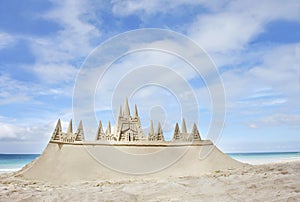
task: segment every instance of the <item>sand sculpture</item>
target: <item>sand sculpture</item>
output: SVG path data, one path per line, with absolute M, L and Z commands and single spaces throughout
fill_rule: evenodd
M 72 119 L 66 132 L 62 131 L 61 121 L 58 120 L 56 127 L 48 144 L 41 156 L 26 166 L 15 175 L 29 180 L 30 179 L 48 181 L 55 183 L 65 183 L 92 180 L 117 180 L 137 178 L 159 178 L 185 176 L 196 176 L 216 170 L 236 168 L 244 165 L 223 153 L 209 140 L 202 140 L 196 124 L 194 124 L 192 130 L 188 132 L 184 118 L 180 127 L 176 122 L 173 137 L 169 142 L 165 140 L 162 128 L 159 122 L 155 131 L 151 120 L 148 135 L 144 135 L 138 113 L 137 105 L 135 105 L 133 114 L 131 117 L 128 101 L 126 98 L 124 105 L 124 112 L 120 106 L 116 123 L 113 131 L 109 121 L 105 131 L 100 120 L 94 141 L 85 140 L 82 120 L 80 121 L 77 130 L 73 133 Z
M 166 142 L 164 136 L 162 128 L 160 122 L 158 124 L 157 129 L 158 130 L 154 131 L 153 122 L 151 119 L 149 132 L 147 138 L 143 133 L 143 131 L 139 116 L 138 115 L 138 110 L 136 105 L 134 105 L 134 112 L 132 117 L 131 115 L 127 97 L 124 104 L 124 112 L 122 112 L 122 108 L 120 105 L 116 123 L 114 133 L 112 132 L 111 127 L 110 121 L 109 120 L 105 133 L 103 128 L 102 121 L 99 122 L 99 124 L 96 136 L 95 141 L 106 141 L 129 142 L 154 142 L 152 141 L 161 142 Z M 72 120 L 70 120 L 69 126 L 67 132 L 63 132 L 60 119 L 59 119 L 56 126 L 51 139 L 51 142 L 59 143 L 76 143 L 85 141 L 84 135 L 82 121 L 80 121 L 77 131 L 73 134 L 72 125 Z M 183 117 L 182 124 L 182 130 L 180 131 L 178 123 L 176 123 L 173 137 L 172 141 L 183 142 L 201 141 L 200 133 L 199 132 L 196 123 L 194 123 L 192 131 L 188 134 L 185 121 Z

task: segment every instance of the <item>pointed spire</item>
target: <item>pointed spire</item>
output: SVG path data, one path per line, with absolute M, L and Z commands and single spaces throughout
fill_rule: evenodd
M 100 120 L 97 133 L 96 138 L 96 140 L 101 140 L 102 139 L 101 136 L 104 132 L 103 131 L 102 121 Z
M 193 139 L 196 140 L 201 140 L 200 134 L 197 128 L 197 127 L 196 123 L 194 123 L 192 131 Z
M 56 129 L 62 130 L 61 121 L 59 118 L 58 121 L 56 125 L 56 126 L 55 130 Z
M 114 127 L 114 133 L 117 134 L 118 134 L 119 127 L 120 121 L 120 117 L 124 116 L 123 115 L 122 111 L 122 107 L 120 104 L 119 108 L 118 115 L 117 115 Z
M 52 133 L 52 138 L 50 139 L 55 140 L 60 140 L 60 136 L 62 132 L 61 120 L 59 118 L 58 121 L 54 130 L 53 135 Z
M 124 104 L 124 112 L 123 116 L 126 117 L 130 117 L 130 111 L 128 102 L 128 98 L 126 97 Z
M 150 123 L 149 134 L 154 134 L 154 132 L 153 121 L 151 119 Z
M 160 122 L 158 122 L 157 134 L 156 135 L 157 141 L 164 141 L 164 137 L 162 129 Z
M 70 119 L 70 120 L 67 132 L 68 134 L 72 134 L 73 132 L 72 123 L 72 119 Z
M 158 133 L 162 131 L 161 124 L 162 123 L 158 122 L 158 126 L 157 131 Z
M 138 113 L 137 106 L 135 103 L 134 109 L 134 113 L 133 117 L 138 117 Z
M 153 122 L 151 119 L 150 124 L 148 135 L 148 140 L 153 141 L 154 131 Z
M 119 109 L 117 119 L 121 116 L 122 116 L 122 106 L 120 104 Z
M 84 134 L 82 120 L 81 120 L 78 126 L 76 134 L 76 139 L 74 140 L 79 141 L 84 141 Z
M 180 139 L 180 132 L 179 125 L 180 124 L 176 123 L 173 137 L 173 140 L 177 140 Z
M 98 129 L 99 133 L 104 133 L 102 123 L 101 119 L 99 123 L 99 128 Z
M 185 120 L 183 117 L 182 122 L 182 128 L 181 126 L 182 130 L 182 133 L 187 133 L 186 122 L 185 124 Z
M 175 130 L 174 129 L 174 134 L 176 134 L 180 133 L 179 125 L 180 124 L 176 123 Z
M 111 125 L 109 120 L 108 125 L 106 130 L 106 134 L 111 134 Z

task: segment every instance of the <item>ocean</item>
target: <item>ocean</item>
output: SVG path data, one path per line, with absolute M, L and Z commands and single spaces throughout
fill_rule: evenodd
M 261 152 L 257 153 L 226 153 L 230 156 L 235 159 L 244 163 L 247 163 L 255 165 L 263 164 L 268 163 L 272 163 L 289 161 L 296 160 L 300 160 L 300 152 Z
M 300 152 L 270 152 L 268 153 L 227 153 L 228 155 L 237 160 L 245 163 L 256 164 L 272 163 L 285 161 L 289 161 L 293 160 L 298 159 L 300 160 Z M 3 173 L 11 172 L 16 171 L 20 169 L 24 166 L 32 161 L 40 155 L 38 154 L 0 154 L 0 174 Z
M 0 174 L 3 173 L 16 171 L 20 169 L 27 164 L 32 161 L 40 155 L 38 154 L 0 154 Z

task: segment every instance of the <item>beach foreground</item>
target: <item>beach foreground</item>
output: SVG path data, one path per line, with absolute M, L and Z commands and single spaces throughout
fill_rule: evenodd
M 32 180 L 25 180 L 21 178 L 15 177 L 13 173 L 0 175 L 0 197 L 1 201 L 81 201 L 180 201 L 300 201 L 300 160 L 298 161 L 251 166 L 247 166 L 228 170 L 219 170 L 199 176 L 170 177 L 162 179 L 152 178 L 142 179 L 103 181 L 88 181 L 63 185 L 58 185 Z

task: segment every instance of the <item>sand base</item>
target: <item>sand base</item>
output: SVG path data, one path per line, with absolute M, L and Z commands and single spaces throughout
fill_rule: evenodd
M 69 185 L 57 185 L 50 183 L 41 182 L 36 180 L 25 180 L 20 178 L 16 178 L 13 174 L 4 174 L 0 176 L 0 195 L 1 201 L 15 201 L 19 200 L 24 201 L 113 201 L 211 201 L 300 201 L 300 177 L 299 173 L 300 167 L 300 161 L 293 162 L 252 166 L 229 170 L 215 171 L 210 174 L 205 174 L 198 176 L 172 177 L 161 179 L 133 179 L 114 181 L 116 180 L 100 180 L 89 182 L 74 183 Z
M 130 146 L 126 145 L 113 147 L 109 145 L 76 145 L 68 144 L 60 145 L 56 143 L 49 143 L 41 156 L 21 170 L 16 176 L 24 179 L 39 180 L 47 182 L 51 182 L 57 184 L 73 183 L 85 181 L 106 180 L 125 180 L 138 179 L 157 178 L 159 179 L 171 177 L 197 176 L 219 170 L 238 168 L 248 166 L 237 161 L 224 154 L 209 141 L 203 141 L 204 144 L 189 146 L 184 145 L 168 146 L 164 145 L 146 146 Z M 181 157 L 172 162 L 172 158 L 178 156 L 180 153 Z M 127 153 L 139 155 L 133 155 L 134 158 L 128 158 Z M 95 160 L 99 154 L 98 158 L 102 158 L 102 162 Z M 114 165 L 113 170 L 105 165 Z M 116 169 L 120 171 L 122 168 L 124 172 L 117 172 Z M 151 153 L 150 157 L 143 155 Z

